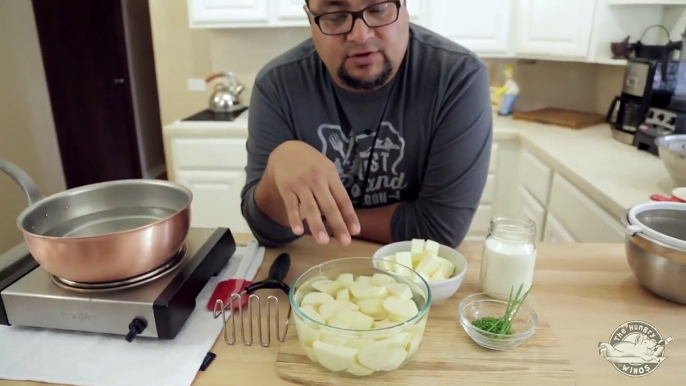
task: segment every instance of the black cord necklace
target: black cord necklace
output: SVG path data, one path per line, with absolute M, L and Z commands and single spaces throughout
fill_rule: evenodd
M 373 140 L 369 156 L 368 155 L 367 164 L 365 170 L 365 176 L 361 199 L 362 204 L 364 204 L 365 198 L 367 191 L 370 172 L 377 141 L 382 128 L 383 119 L 391 100 L 393 89 L 396 83 L 394 79 L 388 91 L 388 95 L 378 123 L 376 129 Z M 342 126 L 345 126 L 345 129 L 351 139 L 357 141 L 351 126 L 336 94 L 334 97 L 341 119 Z M 368 129 L 365 133 L 368 133 Z
M 372 163 L 379 134 L 381 132 L 382 128 L 383 119 L 392 96 L 392 89 L 391 89 L 388 96 L 377 127 L 372 144 L 371 150 L 368 159 L 366 167 L 364 183 L 364 187 L 362 193 L 362 203 L 364 204 L 365 199 L 368 185 L 370 172 Z

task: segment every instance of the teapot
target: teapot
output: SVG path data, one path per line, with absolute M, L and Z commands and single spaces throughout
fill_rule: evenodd
M 223 83 L 218 83 L 214 86 L 214 90 L 209 100 L 209 108 L 215 112 L 232 112 L 244 108 L 244 107 L 239 100 L 239 95 L 245 90 L 245 86 L 239 83 L 234 73 L 232 72 L 218 72 L 208 76 L 205 80 L 208 84 L 217 78 L 226 77 L 229 81 L 228 85 Z

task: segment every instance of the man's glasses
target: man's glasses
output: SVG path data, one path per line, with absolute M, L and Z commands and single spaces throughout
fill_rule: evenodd
M 314 15 L 313 19 L 324 35 L 341 35 L 348 34 L 352 29 L 355 23 L 358 18 L 362 19 L 367 26 L 371 28 L 379 28 L 394 23 L 398 18 L 401 5 L 401 1 L 387 1 L 375 4 L 358 11 L 340 11 Z

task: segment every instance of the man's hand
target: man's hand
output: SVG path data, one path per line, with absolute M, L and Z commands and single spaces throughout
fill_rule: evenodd
M 324 244 L 330 242 L 323 216 L 335 236 L 342 245 L 349 245 L 352 237 L 360 233 L 360 224 L 352 204 L 345 189 L 342 184 L 335 165 L 327 158 L 308 144 L 298 141 L 288 141 L 277 147 L 271 154 L 262 180 L 256 190 L 257 205 L 276 221 L 284 225 L 288 224 L 296 235 L 301 235 L 304 231 L 303 220 L 307 222 L 311 233 L 319 243 Z M 280 201 L 278 206 L 274 199 Z

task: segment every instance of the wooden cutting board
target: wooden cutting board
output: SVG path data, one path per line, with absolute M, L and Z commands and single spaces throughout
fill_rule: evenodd
M 542 109 L 522 112 L 518 111 L 513 113 L 513 118 L 547 124 L 557 125 L 574 129 L 580 129 L 600 124 L 605 123 L 605 116 L 598 114 L 579 111 L 556 108 L 546 108 Z
M 400 369 L 393 372 L 358 378 L 344 373 L 334 374 L 311 362 L 298 343 L 295 326 L 291 325 L 286 339 L 280 346 L 276 363 L 277 373 L 282 379 L 299 385 L 318 386 L 341 384 L 353 385 L 400 386 L 404 385 L 429 386 L 460 384 L 501 385 L 572 385 L 576 383 L 574 372 L 549 324 L 539 315 L 539 326 L 534 336 L 517 348 L 506 351 L 493 351 L 478 346 L 465 333 L 458 320 L 458 305 L 463 296 L 458 295 L 431 308 L 423 341 L 413 360 Z M 593 355 L 595 348 L 589 348 L 589 355 Z M 529 298 L 535 304 L 534 295 Z

